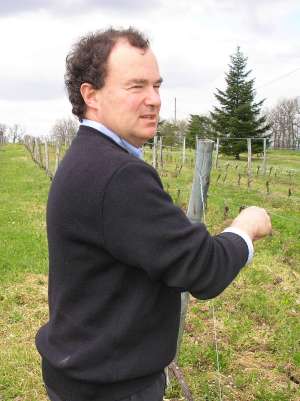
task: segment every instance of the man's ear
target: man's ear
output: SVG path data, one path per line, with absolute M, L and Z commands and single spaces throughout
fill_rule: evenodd
M 98 109 L 99 105 L 97 101 L 97 89 L 94 88 L 92 84 L 88 83 L 83 83 L 80 88 L 80 91 L 83 99 L 88 108 L 92 109 L 93 110 Z

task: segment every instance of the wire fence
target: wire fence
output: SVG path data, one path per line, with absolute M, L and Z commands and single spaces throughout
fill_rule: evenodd
M 227 187 L 238 192 L 244 191 L 261 196 L 268 195 L 269 199 L 286 199 L 290 202 L 299 202 L 300 198 L 299 180 L 300 170 L 300 162 L 295 168 L 272 165 L 266 165 L 266 159 L 262 162 L 261 158 L 253 160 L 249 169 L 249 158 L 235 161 L 221 158 L 217 151 L 217 142 L 214 149 L 213 164 L 210 186 L 222 188 L 222 192 Z M 192 182 L 195 164 L 195 150 L 185 147 L 185 142 L 174 145 L 163 145 L 163 138 L 155 136 L 153 140 L 146 143 L 143 148 L 144 160 L 155 167 L 158 171 L 164 183 L 166 191 L 170 194 L 176 204 L 187 204 Z M 29 136 L 24 136 L 24 144 L 36 164 L 45 171 L 51 180 L 70 143 L 62 143 Z

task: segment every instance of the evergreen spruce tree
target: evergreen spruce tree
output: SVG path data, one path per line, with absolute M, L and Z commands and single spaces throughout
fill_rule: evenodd
M 236 159 L 240 159 L 240 153 L 247 151 L 247 140 L 232 140 L 237 138 L 269 137 L 265 133 L 269 130 L 270 126 L 266 123 L 267 117 L 261 115 L 261 108 L 264 100 L 255 103 L 254 79 L 247 79 L 252 70 L 246 71 L 247 59 L 240 50 L 238 46 L 236 53 L 231 56 L 231 62 L 228 73 L 226 73 L 226 79 L 227 87 L 225 91 L 218 89 L 215 95 L 221 106 L 215 107 L 211 115 L 213 126 L 218 136 L 227 138 L 229 139 L 221 142 L 222 150 L 225 154 L 234 155 Z M 252 141 L 252 152 L 259 153 L 262 148 L 262 140 Z

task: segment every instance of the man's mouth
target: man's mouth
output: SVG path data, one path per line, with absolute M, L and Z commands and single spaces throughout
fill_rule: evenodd
M 152 120 L 156 120 L 156 118 L 157 118 L 155 114 L 148 114 L 146 115 L 142 115 L 141 118 L 146 119 Z

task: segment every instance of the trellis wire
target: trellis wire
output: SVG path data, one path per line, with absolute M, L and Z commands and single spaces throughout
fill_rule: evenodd
M 291 218 L 281 215 L 280 215 L 269 210 L 265 208 L 268 214 L 270 214 L 285 220 L 290 221 L 291 221 L 300 225 L 300 219 Z M 209 194 L 209 198 L 219 199 L 217 198 L 220 198 L 216 195 L 213 195 Z M 242 206 L 236 202 L 234 202 L 231 198 L 230 202 L 234 204 L 236 206 Z M 248 207 L 247 205 L 243 205 L 243 206 Z
M 221 382 L 220 375 L 221 377 L 220 369 L 219 352 L 218 348 L 217 327 L 216 319 L 215 314 L 214 300 L 210 301 L 212 307 L 213 323 L 214 334 L 215 348 L 216 358 L 217 370 L 218 374 L 217 376 L 219 396 L 219 400 L 222 401 L 222 391 Z M 204 195 L 202 179 L 202 177 L 199 171 L 197 171 L 199 177 L 201 194 L 203 219 L 204 224 L 206 224 L 206 217 L 205 210 Z

